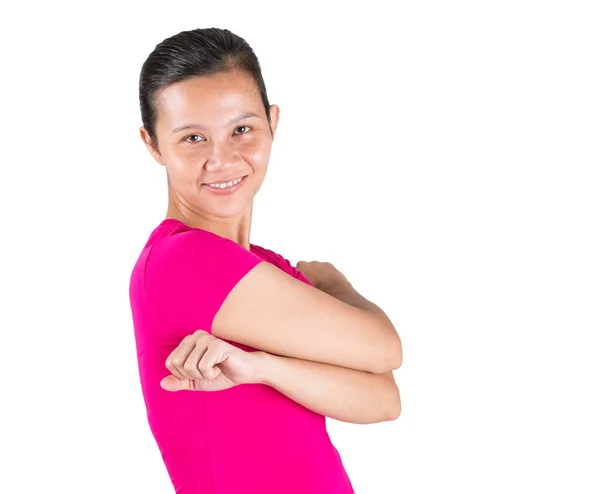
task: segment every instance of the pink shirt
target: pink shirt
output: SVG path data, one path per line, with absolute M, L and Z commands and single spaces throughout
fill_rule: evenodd
M 354 492 L 339 455 L 326 430 L 326 418 L 293 401 L 271 387 L 260 384 L 247 384 L 216 392 L 187 391 L 169 392 L 160 387 L 159 381 L 170 374 L 164 362 L 185 336 L 200 328 L 211 333 L 213 319 L 230 291 L 247 272 L 261 262 L 269 262 L 303 282 L 310 283 L 287 260 L 271 251 L 252 244 L 250 252 L 234 242 L 204 230 L 189 227 L 175 219 L 166 219 L 152 232 L 131 274 L 130 296 L 141 384 L 149 424 L 176 492 L 183 494 L 350 494 Z M 256 349 L 230 342 L 248 352 Z

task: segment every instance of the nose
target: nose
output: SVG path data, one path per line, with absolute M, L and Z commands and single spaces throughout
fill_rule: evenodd
M 220 143 L 213 141 L 210 150 L 210 154 L 205 166 L 207 171 L 212 171 L 230 168 L 235 166 L 236 154 L 230 143 Z

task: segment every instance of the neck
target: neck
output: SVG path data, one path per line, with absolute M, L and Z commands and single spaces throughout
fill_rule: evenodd
M 250 235 L 252 212 L 252 202 L 242 214 L 229 218 L 223 218 L 213 217 L 206 215 L 201 215 L 188 209 L 179 208 L 172 205 L 169 206 L 165 219 L 175 219 L 193 228 L 199 228 L 210 232 L 233 241 L 247 250 L 250 250 Z

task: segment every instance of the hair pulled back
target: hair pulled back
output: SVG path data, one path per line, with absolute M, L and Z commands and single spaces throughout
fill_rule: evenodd
M 220 73 L 236 71 L 247 74 L 255 81 L 263 103 L 268 123 L 271 129 L 270 107 L 259 61 L 249 44 L 242 38 L 227 30 L 213 27 L 180 32 L 158 44 L 145 61 L 142 67 L 139 80 L 139 94 L 141 114 L 143 125 L 156 146 L 156 120 L 158 115 L 157 98 L 158 93 L 170 85 L 192 77 L 214 75 Z

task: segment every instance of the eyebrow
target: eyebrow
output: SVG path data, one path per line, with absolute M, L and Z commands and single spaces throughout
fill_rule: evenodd
M 251 112 L 246 112 L 242 114 L 231 119 L 226 125 L 231 125 L 242 120 L 249 118 L 262 118 L 258 114 Z M 205 126 L 198 124 L 187 124 L 173 129 L 173 134 L 187 129 L 195 129 L 206 130 Z

